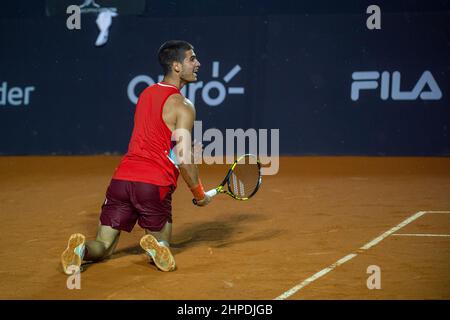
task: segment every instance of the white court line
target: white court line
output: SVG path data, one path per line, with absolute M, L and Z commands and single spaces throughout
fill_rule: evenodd
M 442 234 L 391 234 L 394 236 L 409 236 L 426 237 L 450 237 L 450 235 Z M 426 213 L 440 214 L 441 213 L 450 213 L 450 211 L 426 211 Z
M 380 236 L 376 238 L 359 249 L 363 250 L 367 250 L 374 246 L 383 240 L 387 237 L 405 226 L 415 220 L 427 213 L 424 211 L 420 211 L 422 212 L 418 212 L 412 216 L 405 220 L 403 222 L 389 230 Z
M 446 214 L 450 213 L 450 211 L 424 211 L 427 213 L 448 213 Z
M 450 235 L 448 234 L 393 234 L 393 236 L 408 236 L 425 237 L 450 237 Z
M 273 300 L 284 300 L 288 298 L 309 284 L 325 275 L 339 266 L 349 261 L 355 257 L 361 252 L 369 249 L 377 244 L 390 235 L 427 213 L 427 211 L 421 211 L 414 214 L 396 226 L 392 228 L 378 237 L 366 244 L 358 250 L 358 253 L 354 253 L 347 255 L 328 267 L 318 272 L 312 276 L 282 294 Z M 439 213 L 450 213 L 449 212 L 439 211 Z

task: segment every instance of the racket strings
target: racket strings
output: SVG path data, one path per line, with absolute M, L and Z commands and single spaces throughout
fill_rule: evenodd
M 255 164 L 243 162 L 238 162 L 233 171 L 230 177 L 229 182 L 229 188 L 232 193 L 237 196 L 241 198 L 246 198 L 250 196 L 255 190 L 259 185 L 260 170 L 259 166 L 255 162 Z

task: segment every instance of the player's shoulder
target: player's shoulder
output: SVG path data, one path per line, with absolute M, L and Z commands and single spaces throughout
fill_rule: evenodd
M 174 93 L 168 97 L 166 103 L 172 105 L 176 107 L 183 108 L 194 108 L 194 106 L 192 102 L 181 94 L 179 93 Z

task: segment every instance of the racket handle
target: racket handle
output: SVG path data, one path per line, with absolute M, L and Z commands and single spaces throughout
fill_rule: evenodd
M 217 189 L 215 188 L 213 189 L 212 189 L 204 193 L 208 196 L 211 197 L 212 197 L 216 196 L 218 193 Z M 192 199 L 193 204 L 197 205 L 197 201 L 196 199 Z
M 205 194 L 210 197 L 213 197 L 218 194 L 218 192 L 216 188 L 215 188 L 213 189 L 212 189 L 206 192 Z

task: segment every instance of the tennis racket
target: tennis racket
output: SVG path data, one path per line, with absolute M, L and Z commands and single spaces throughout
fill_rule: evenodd
M 260 160 L 255 155 L 249 154 L 244 154 L 237 159 L 230 168 L 221 184 L 217 187 L 206 192 L 209 197 L 213 197 L 220 193 L 224 193 L 237 200 L 247 200 L 257 193 L 262 181 L 261 168 Z M 192 203 L 197 204 L 197 202 L 194 198 Z

